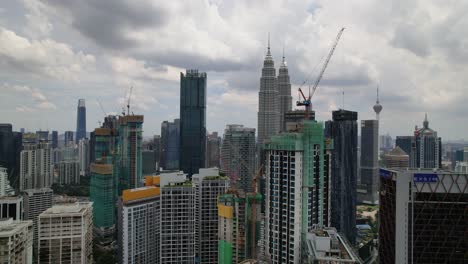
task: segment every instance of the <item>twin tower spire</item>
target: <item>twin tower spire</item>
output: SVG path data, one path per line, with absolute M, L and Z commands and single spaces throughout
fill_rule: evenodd
M 285 130 L 284 114 L 288 111 L 292 111 L 292 100 L 290 79 L 286 63 L 283 48 L 283 59 L 277 75 L 270 47 L 270 35 L 268 35 L 268 40 L 267 53 L 264 60 L 260 82 L 258 121 L 258 142 L 263 143 L 271 137 Z

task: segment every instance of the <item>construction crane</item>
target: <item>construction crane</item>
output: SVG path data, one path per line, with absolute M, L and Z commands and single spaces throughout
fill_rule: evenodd
M 312 109 L 312 105 L 311 100 L 316 91 L 321 80 L 327 67 L 334 52 L 345 28 L 342 28 L 338 33 L 338 34 L 327 57 L 317 78 L 313 86 L 312 85 L 312 90 L 311 92 L 309 88 L 309 93 L 308 97 L 305 96 L 301 88 L 298 88 L 299 93 L 303 100 L 302 101 L 300 100 L 296 102 L 297 107 L 298 106 L 305 106 L 306 116 L 307 121 L 309 118 L 310 112 Z
M 133 86 L 131 86 L 130 88 L 127 104 L 127 115 L 130 115 L 130 101 L 133 89 Z
M 105 111 L 101 102 L 99 99 L 96 99 L 100 107 L 100 108 L 102 111 L 104 115 L 105 118 L 107 115 L 106 111 Z

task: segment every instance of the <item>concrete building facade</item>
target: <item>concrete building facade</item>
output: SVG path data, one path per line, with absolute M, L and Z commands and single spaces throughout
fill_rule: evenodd
M 51 144 L 47 142 L 41 142 L 37 143 L 27 144 L 24 145 L 20 155 L 20 180 L 19 189 L 22 190 L 34 188 L 47 188 L 51 186 L 53 182 L 53 161 Z
M 90 202 L 75 203 L 55 205 L 39 215 L 38 224 L 38 263 L 82 263 L 80 264 L 92 263 L 93 259 L 93 250 L 92 246 L 93 236 L 92 203 Z
M 378 157 L 379 149 L 378 151 L 379 120 L 361 120 L 361 144 L 360 167 L 360 185 L 358 189 L 362 191 L 357 194 L 357 200 L 362 203 L 373 204 L 378 204 L 378 191 L 379 181 L 378 172 L 379 168 Z
M 16 221 L 9 219 L 10 220 L 0 221 L 0 252 L 2 252 L 0 255 L 0 263 L 17 264 L 33 264 L 33 251 L 32 247 L 33 241 L 33 234 L 32 221 Z

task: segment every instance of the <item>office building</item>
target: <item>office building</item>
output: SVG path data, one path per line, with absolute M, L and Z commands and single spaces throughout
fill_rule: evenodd
M 31 220 L 33 223 L 33 237 L 34 241 L 33 246 L 34 252 L 34 256 L 37 256 L 37 252 L 38 224 L 37 225 L 38 220 L 38 216 L 47 209 L 52 207 L 53 197 L 53 193 L 52 189 L 48 188 L 44 188 L 40 189 L 31 189 L 23 191 L 24 216 L 24 220 Z
M 40 131 L 36 131 L 36 138 L 37 142 L 45 141 L 49 141 L 49 131 L 45 131 L 39 130 Z
M 379 138 L 379 146 L 380 150 L 387 151 L 391 150 L 392 149 L 394 144 L 393 139 L 389 134 L 385 135 L 380 135 Z
M 88 202 L 74 203 L 55 205 L 39 215 L 38 226 L 38 250 L 39 254 L 38 263 L 93 263 L 93 253 L 92 242 L 93 238 L 92 217 L 92 203 Z
M 209 168 L 207 169 L 200 169 L 198 174 L 193 174 L 192 181 L 195 191 L 195 219 L 196 223 L 195 238 L 195 252 L 198 263 L 214 264 L 218 264 L 218 215 L 217 202 L 218 196 L 224 194 L 229 186 L 229 178 L 224 176 L 219 176 L 219 168 Z
M 0 124 L 0 166 L 6 168 L 6 172 L 10 181 L 13 186 L 12 187 L 17 189 L 19 185 L 20 158 L 20 154 L 22 147 L 23 134 L 18 132 L 13 132 L 11 124 Z
M 74 143 L 74 139 L 73 141 L 74 136 L 74 132 L 72 131 L 65 131 L 64 136 L 64 145 L 66 146 L 75 144 Z
M 0 166 L 0 197 L 10 195 L 14 195 L 15 192 L 13 188 L 12 188 L 8 179 L 8 175 L 7 170 L 6 168 Z
M 462 162 L 457 162 L 455 166 L 454 171 L 458 173 L 467 173 L 468 175 L 468 162 L 464 162 L 464 161 Z
M 292 110 L 292 104 L 291 87 L 290 78 L 286 61 L 285 62 L 284 50 L 283 53 L 282 62 L 279 69 L 277 80 L 278 90 L 279 102 L 279 106 L 280 132 L 286 132 L 287 130 L 285 118 L 286 113 Z
M 90 168 L 90 197 L 93 204 L 93 217 L 95 232 L 98 236 L 107 236 L 112 234 L 115 229 L 115 207 L 114 205 L 117 197 L 118 177 L 117 170 L 118 166 L 115 162 L 115 158 L 113 154 L 116 147 L 116 130 L 108 128 L 96 128 L 94 132 L 95 138 L 95 162 L 91 163 Z
M 24 210 L 23 203 L 23 197 L 21 196 L 4 196 L 0 197 L 0 219 L 5 219 L 22 220 L 24 219 L 24 215 L 23 210 Z
M 90 158 L 90 152 L 89 147 L 90 149 L 90 143 L 89 139 L 85 138 L 82 139 L 78 141 L 78 153 L 79 171 L 79 175 L 82 176 L 87 176 L 89 172 Z
M 19 189 L 22 190 L 34 188 L 46 188 L 51 186 L 53 182 L 53 162 L 51 144 L 47 142 L 41 142 L 39 143 L 25 144 L 20 154 L 20 180 Z
M 280 111 L 279 94 L 276 75 L 276 70 L 274 66 L 274 62 L 270 50 L 270 45 L 268 42 L 268 49 L 263 63 L 262 74 L 260 80 L 259 102 L 258 117 L 258 143 L 262 144 L 270 139 L 270 137 L 276 134 L 280 131 Z
M 217 132 L 212 132 L 214 133 L 208 134 L 207 139 L 206 160 L 206 168 L 210 168 L 215 167 L 220 168 L 220 157 L 221 141 L 221 137 L 219 137 Z
M 379 127 L 378 120 L 361 120 L 361 144 L 360 167 L 360 184 L 359 188 L 360 192 L 357 193 L 357 198 L 360 203 L 373 204 L 378 204 L 378 186 L 379 182 L 378 171 L 379 167 L 378 158 L 378 135 Z
M 125 116 L 120 116 L 118 120 L 118 147 L 116 148 L 118 157 L 116 162 L 119 166 L 118 170 L 119 180 L 118 186 L 119 188 L 119 195 L 126 189 L 131 189 L 143 186 L 142 169 L 142 151 L 141 147 L 142 143 L 142 128 L 144 119 L 143 115 L 127 115 Z
M 357 125 L 357 112 L 340 109 L 332 112 L 333 121 L 326 121 L 326 137 L 332 139 L 334 147 L 333 151 L 331 167 L 331 197 L 331 226 L 335 227 L 342 234 L 353 244 L 355 243 L 356 233 L 356 218 L 357 174 L 357 138 L 358 134 Z
M 266 254 L 270 262 L 268 263 L 296 264 L 300 263 L 304 253 L 301 247 L 301 243 L 307 232 L 315 225 L 329 226 L 329 203 L 330 159 L 329 146 L 324 139 L 323 124 L 312 121 L 304 121 L 300 131 L 280 134 L 271 138 L 271 142 L 265 145 L 266 155 L 265 167 L 266 183 L 266 197 L 265 226 Z
M 242 125 L 227 125 L 224 134 L 221 153 L 221 168 L 231 180 L 231 185 L 248 192 L 253 191 L 251 182 L 255 174 L 255 128 L 247 128 Z
M 78 144 L 78 143 L 81 139 L 86 138 L 86 112 L 85 99 L 79 99 L 78 103 L 77 112 L 77 121 L 75 143 Z
M 57 164 L 58 168 L 58 178 L 57 183 L 60 185 L 68 185 L 79 184 L 80 182 L 80 163 L 77 161 L 70 160 L 72 161 L 62 161 Z
M 247 259 L 260 257 L 260 249 L 258 246 L 260 239 L 262 214 L 261 216 L 261 204 L 263 201 L 261 194 L 257 193 L 246 193 L 241 190 L 229 189 L 226 193 L 219 196 L 218 201 L 218 264 L 235 264 Z
M 349 242 L 340 235 L 334 227 L 320 227 L 316 226 L 307 234 L 304 247 L 307 255 L 307 260 L 302 263 L 313 264 L 349 264 L 353 263 L 358 264 L 363 263 L 354 251 L 353 246 L 349 244 Z
M 161 146 L 160 167 L 165 170 L 175 170 L 179 169 L 179 160 L 180 138 L 180 119 L 175 119 L 173 122 L 163 121 L 161 125 Z
M 189 177 L 205 166 L 206 138 L 206 103 L 207 77 L 206 73 L 195 70 L 187 70 L 185 75 L 181 72 L 180 79 L 180 150 L 179 154 L 180 158 L 180 169 L 189 175 Z
M 153 186 L 147 186 L 134 189 L 124 190 L 122 197 L 119 202 L 118 217 L 118 226 L 119 263 L 124 264 L 134 264 L 138 263 L 157 264 L 162 263 L 160 260 L 160 205 L 160 188 Z
M 397 146 L 389 152 L 384 154 L 382 160 L 385 167 L 390 168 L 409 168 L 409 155 L 400 148 L 400 147 Z
M 161 188 L 161 218 L 160 237 L 161 259 L 160 263 L 174 264 L 183 263 L 191 264 L 195 262 L 195 190 L 190 181 L 184 182 L 170 183 Z
M 380 177 L 379 240 L 379 263 L 466 263 L 466 232 L 468 225 L 466 218 L 466 211 L 468 207 L 468 174 L 460 174 L 429 170 L 392 170 L 380 169 Z
M 53 149 L 58 148 L 58 131 L 52 131 L 51 137 L 51 141 L 52 147 Z
M 0 252 L 3 252 L 0 255 L 0 263 L 17 264 L 33 264 L 32 242 L 33 244 L 32 221 L 13 221 L 13 219 L 6 220 L 0 221 Z
M 416 126 L 413 136 L 398 136 L 396 139 L 396 146 L 398 146 L 408 154 L 410 159 L 410 167 L 424 169 L 441 168 L 442 158 L 442 149 L 441 138 L 437 136 L 437 132 L 430 128 L 429 127 L 429 122 L 426 114 L 422 129 Z
M 155 160 L 155 152 L 152 150 L 143 150 L 142 153 L 142 176 L 149 175 L 156 173 L 156 166 L 157 164 Z

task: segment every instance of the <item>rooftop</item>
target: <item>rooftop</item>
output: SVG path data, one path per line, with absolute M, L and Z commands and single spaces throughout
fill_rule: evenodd
M 65 214 L 81 214 L 85 211 L 90 208 L 92 208 L 92 202 L 77 202 L 75 203 L 69 203 L 65 204 L 55 205 L 51 208 L 47 209 L 47 210 L 40 214 L 40 217 L 45 216 L 51 216 Z
M 25 227 L 30 226 L 32 227 L 33 222 L 31 220 L 27 221 L 14 221 L 14 220 L 10 218 L 10 219 L 2 221 L 0 221 L 0 237 L 6 237 L 10 236 L 15 233 L 16 233 L 21 229 Z

